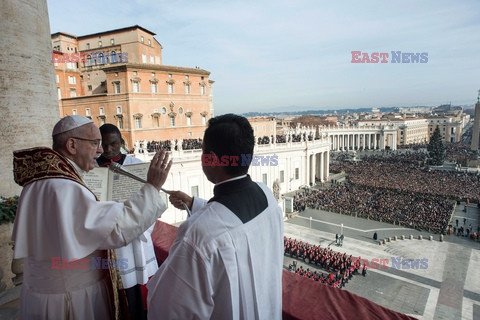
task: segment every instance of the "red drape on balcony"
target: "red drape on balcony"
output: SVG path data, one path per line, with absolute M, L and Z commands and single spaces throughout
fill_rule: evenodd
M 345 290 L 334 288 L 328 286 L 297 275 L 284 269 L 283 276 L 283 319 L 290 319 L 382 319 L 414 319 L 403 314 L 390 310 Z M 165 223 L 157 220 L 152 236 L 155 251 L 159 265 L 167 258 L 169 249 L 175 239 L 177 227 Z

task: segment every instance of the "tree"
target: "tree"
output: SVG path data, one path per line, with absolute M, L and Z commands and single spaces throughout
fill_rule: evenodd
M 428 150 L 430 160 L 430 164 L 435 165 L 442 165 L 444 160 L 445 154 L 445 147 L 442 141 L 442 136 L 441 136 L 439 127 L 437 126 L 432 135 L 430 138 L 430 141 L 427 147 L 427 152 Z

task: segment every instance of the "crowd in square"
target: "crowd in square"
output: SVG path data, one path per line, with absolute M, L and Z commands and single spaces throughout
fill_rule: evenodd
M 346 183 L 334 185 L 328 189 L 318 190 L 301 190 L 295 196 L 294 209 L 301 212 L 306 208 L 321 209 L 386 222 L 437 233 L 446 233 L 456 201 L 470 201 L 478 203 L 480 199 L 480 175 L 456 171 L 428 171 L 425 166 L 427 154 L 421 151 L 415 152 L 408 151 L 403 153 L 397 152 L 384 152 L 380 155 L 365 156 L 358 162 L 345 161 L 346 157 L 341 155 L 330 166 L 330 172 L 345 172 L 348 178 Z

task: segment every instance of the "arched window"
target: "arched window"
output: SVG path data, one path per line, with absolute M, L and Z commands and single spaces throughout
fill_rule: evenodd
M 116 52 L 117 51 L 112 51 L 111 54 L 111 63 L 117 63 L 119 62 L 118 59 Z

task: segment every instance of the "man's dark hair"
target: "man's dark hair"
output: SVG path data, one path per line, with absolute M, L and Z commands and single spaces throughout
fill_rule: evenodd
M 105 134 L 117 134 L 119 137 L 121 141 L 122 145 L 126 144 L 119 130 L 115 125 L 107 123 L 99 127 L 100 132 L 102 136 Z
M 244 117 L 233 114 L 224 114 L 210 119 L 204 135 L 204 153 L 207 154 L 213 151 L 221 161 L 222 156 L 234 156 L 238 157 L 237 166 L 232 166 L 231 160 L 225 168 L 226 172 L 231 175 L 241 175 L 247 173 L 253 156 L 254 142 L 254 137 L 253 130 L 248 120 Z

